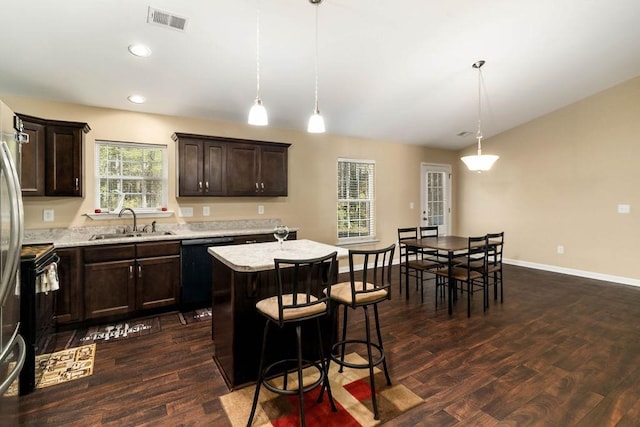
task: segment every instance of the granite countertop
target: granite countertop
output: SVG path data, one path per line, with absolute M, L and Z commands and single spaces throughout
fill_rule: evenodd
M 282 248 L 278 242 L 257 243 L 248 245 L 220 246 L 208 248 L 208 252 L 213 256 L 235 271 L 242 272 L 252 272 L 270 270 L 274 268 L 274 258 L 297 259 L 307 259 L 321 257 L 336 251 L 339 258 L 348 256 L 348 250 L 343 248 L 321 243 L 305 239 L 299 240 L 288 240 L 284 242 Z
M 51 243 L 57 248 L 87 246 L 154 241 L 179 240 L 213 237 L 232 236 L 271 233 L 276 225 L 283 224 L 279 219 L 266 219 L 264 220 L 237 220 L 204 222 L 184 224 L 157 224 L 158 234 L 148 235 L 143 234 L 139 236 L 93 240 L 89 239 L 96 234 L 109 234 L 116 233 L 118 228 L 122 229 L 122 226 L 62 228 L 44 229 L 27 229 L 24 233 L 23 246 Z M 298 231 L 298 229 L 289 227 L 291 231 Z M 160 234 L 163 232 L 170 232 L 174 234 Z

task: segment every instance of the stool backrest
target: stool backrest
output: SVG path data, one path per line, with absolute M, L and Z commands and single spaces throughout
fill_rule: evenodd
M 389 299 L 391 296 L 391 275 L 393 260 L 395 249 L 395 243 L 385 248 L 374 250 L 349 250 L 349 257 L 350 277 L 353 306 L 357 306 L 359 301 L 366 301 L 370 303 L 370 298 L 365 297 L 367 293 L 371 296 L 384 293 L 380 291 L 387 291 L 383 299 Z
M 317 317 L 326 313 L 313 309 L 322 303 L 328 307 L 331 285 L 335 283 L 337 276 L 337 251 L 325 256 L 311 259 L 286 259 L 278 258 L 274 259 L 274 263 L 276 275 L 277 293 L 280 326 L 286 322 L 285 310 L 308 310 L 311 315 L 301 318 L 297 316 L 296 321 Z M 283 299 L 283 295 L 291 295 L 291 298 Z

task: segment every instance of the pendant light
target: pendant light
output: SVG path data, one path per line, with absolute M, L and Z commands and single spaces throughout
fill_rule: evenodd
M 318 106 L 318 7 L 322 0 L 308 0 L 316 6 L 315 17 L 315 109 L 309 120 L 307 129 L 309 133 L 325 133 L 325 126 L 323 118 L 320 114 Z
M 478 128 L 476 136 L 477 140 L 477 155 L 463 156 L 461 159 L 466 165 L 470 171 L 476 171 L 478 172 L 490 170 L 492 166 L 499 157 L 496 155 L 482 155 L 481 143 L 482 137 L 483 139 L 481 128 L 481 85 L 482 77 L 481 68 L 485 63 L 484 59 L 474 63 L 472 67 L 478 70 Z
M 262 103 L 260 96 L 260 17 L 259 0 L 256 14 L 256 76 L 257 74 L 256 83 L 256 89 L 257 93 L 255 101 L 249 112 L 248 121 L 249 125 L 263 126 L 268 125 L 268 118 L 266 110 Z

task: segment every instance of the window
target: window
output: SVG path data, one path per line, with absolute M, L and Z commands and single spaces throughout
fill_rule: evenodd
M 338 240 L 342 243 L 371 240 L 375 237 L 375 215 L 374 194 L 375 162 L 367 160 L 338 159 L 337 169 L 338 189 L 337 221 L 338 229 Z
M 132 208 L 137 211 L 156 210 L 166 206 L 167 200 L 167 145 L 158 145 L 104 141 L 96 141 L 96 205 L 101 209 L 106 209 L 111 212 L 118 211 L 124 207 Z

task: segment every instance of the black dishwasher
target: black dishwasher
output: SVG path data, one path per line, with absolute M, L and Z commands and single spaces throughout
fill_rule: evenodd
M 212 256 L 207 252 L 207 248 L 214 246 L 234 245 L 234 237 L 213 237 L 207 238 L 183 240 L 181 243 L 181 263 L 182 269 L 181 292 L 181 308 L 183 311 L 201 308 L 211 307 L 212 303 L 211 299 L 212 295 Z

